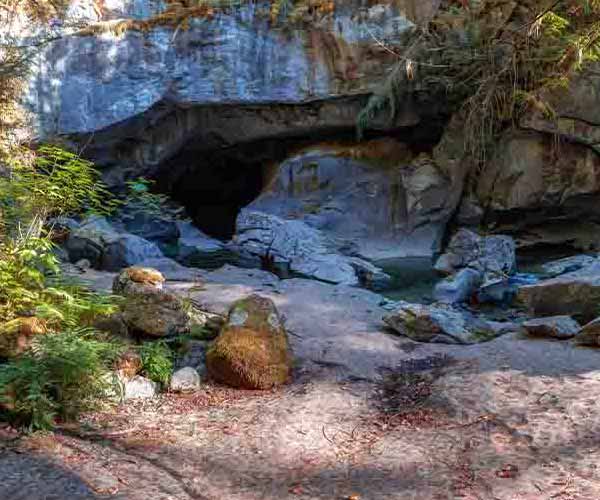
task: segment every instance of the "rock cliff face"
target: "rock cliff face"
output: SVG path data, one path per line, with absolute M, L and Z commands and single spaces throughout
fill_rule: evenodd
M 135 162 L 139 169 L 156 166 L 191 143 L 195 149 L 226 146 L 270 137 L 303 135 L 312 129 L 327 129 L 352 126 L 365 96 L 379 84 L 397 58 L 392 49 L 404 38 L 413 24 L 406 16 L 411 15 L 418 20 L 431 16 L 440 2 L 383 2 L 367 6 L 356 0 L 338 1 L 332 13 L 320 14 L 301 3 L 294 7 L 293 20 L 275 22 L 269 17 L 270 2 L 248 3 L 225 9 L 215 9 L 211 18 L 192 18 L 184 28 L 157 25 L 145 31 L 130 30 L 117 37 L 111 30 L 123 19 L 146 19 L 163 11 L 170 5 L 153 0 L 126 2 L 111 0 L 93 8 L 85 2 L 75 2 L 71 7 L 71 21 L 99 22 L 94 36 L 80 36 L 69 29 L 41 53 L 34 68 L 27 103 L 35 115 L 38 135 L 45 138 L 69 135 L 78 143 L 86 142 L 88 155 L 109 164 Z M 412 126 L 419 118 L 407 105 L 407 112 L 398 116 L 397 124 Z
M 69 8 L 68 22 L 58 29 L 64 36 L 46 47 L 36 61 L 26 101 L 35 118 L 38 137 L 53 140 L 58 138 L 78 147 L 105 169 L 105 179 L 114 187 L 135 176 L 156 177 L 161 188 L 186 205 L 195 221 L 210 235 L 226 239 L 233 235 L 236 217 L 243 207 L 286 219 L 297 219 L 333 238 L 352 242 L 352 255 L 374 259 L 412 255 L 432 255 L 441 251 L 447 224 L 456 213 L 464 190 L 468 194 L 458 214 L 458 225 L 483 223 L 488 230 L 514 236 L 519 247 L 566 244 L 584 250 L 600 248 L 598 235 L 600 182 L 598 107 L 600 80 L 594 69 L 581 75 L 568 91 L 544 96 L 554 110 L 555 120 L 538 110 L 528 114 L 515 130 L 507 131 L 481 173 L 467 172 L 460 119 L 449 122 L 449 103 L 416 84 L 391 121 L 384 118 L 370 131 L 394 137 L 379 158 L 356 156 L 356 144 L 330 144 L 353 133 L 357 114 L 391 69 L 414 24 L 432 17 L 439 8 L 440 0 L 362 3 L 357 0 L 339 0 L 326 13 L 312 4 L 297 3 L 284 22 L 282 13 L 273 20 L 270 2 L 250 3 L 225 9 L 216 8 L 209 18 L 193 18 L 186 24 L 167 26 L 159 24 L 114 34 L 120 22 L 151 18 L 175 5 L 151 0 L 94 2 L 77 0 Z M 95 23 L 95 35 L 83 35 L 74 27 L 77 22 Z M 465 178 L 470 175 L 470 188 L 465 190 Z M 417 157 L 425 149 L 431 154 Z
M 600 78 L 596 72 L 597 68 L 592 68 L 576 78 L 569 88 L 544 97 L 556 115 L 551 120 L 541 111 L 530 112 L 520 123 L 520 130 L 506 132 L 495 154 L 481 175 L 476 191 L 479 201 L 486 211 L 487 222 L 500 232 L 507 232 L 515 236 L 520 247 L 539 245 L 567 245 L 583 250 L 596 250 L 600 248 L 598 233 L 600 221 L 600 161 L 598 145 L 600 137 L 598 105 L 600 101 Z

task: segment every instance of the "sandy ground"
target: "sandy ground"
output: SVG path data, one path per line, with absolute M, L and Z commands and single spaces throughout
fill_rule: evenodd
M 271 297 L 285 316 L 297 362 L 293 383 L 273 392 L 237 391 L 207 384 L 193 396 L 164 395 L 155 401 L 124 404 L 115 411 L 86 415 L 79 425 L 60 428 L 56 433 L 19 439 L 9 427 L 0 428 L 0 500 L 76 500 L 106 498 L 134 500 L 241 499 L 516 499 L 600 499 L 600 351 L 576 347 L 570 342 L 525 339 L 514 333 L 474 347 L 419 344 L 384 331 L 379 297 L 366 291 L 299 280 L 280 281 L 265 272 L 229 269 L 207 274 L 201 291 L 189 283 L 170 283 L 171 287 L 209 309 L 222 313 L 234 299 L 254 291 Z

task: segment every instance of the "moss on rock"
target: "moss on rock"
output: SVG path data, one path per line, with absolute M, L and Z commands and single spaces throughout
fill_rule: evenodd
M 267 389 L 284 384 L 289 379 L 292 361 L 287 335 L 280 317 L 272 301 L 257 295 L 252 295 L 233 304 L 230 309 L 227 323 L 207 353 L 207 367 L 209 375 L 215 380 L 233 387 L 249 389 Z

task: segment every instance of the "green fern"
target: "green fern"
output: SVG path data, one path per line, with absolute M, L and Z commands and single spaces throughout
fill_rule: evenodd
M 0 403 L 4 404 L 4 412 L 8 419 L 30 430 L 47 429 L 51 428 L 57 418 L 64 420 L 74 419 L 82 412 L 96 408 L 111 390 L 111 381 L 108 375 L 114 361 L 123 350 L 124 346 L 114 341 L 101 340 L 97 338 L 97 333 L 89 329 L 79 328 L 56 334 L 41 336 L 35 346 L 22 356 L 0 366 Z

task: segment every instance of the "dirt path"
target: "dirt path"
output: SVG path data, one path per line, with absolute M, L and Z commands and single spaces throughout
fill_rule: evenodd
M 124 405 L 115 413 L 87 415 L 79 427 L 9 443 L 10 431 L 3 429 L 5 448 L 0 450 L 0 499 L 19 500 L 111 498 L 127 500 L 254 499 L 511 499 L 600 499 L 600 352 L 553 341 L 533 341 L 513 335 L 470 347 L 417 344 L 382 332 L 380 321 L 382 309 L 369 292 L 291 280 L 282 283 L 264 274 L 244 275 L 211 273 L 204 290 L 194 292 L 193 299 L 217 311 L 239 295 L 255 291 L 272 296 L 287 318 L 298 363 L 294 383 L 279 391 L 260 393 L 238 391 L 207 385 L 195 396 L 166 395 L 155 401 Z M 173 284 L 183 293 L 188 284 Z

